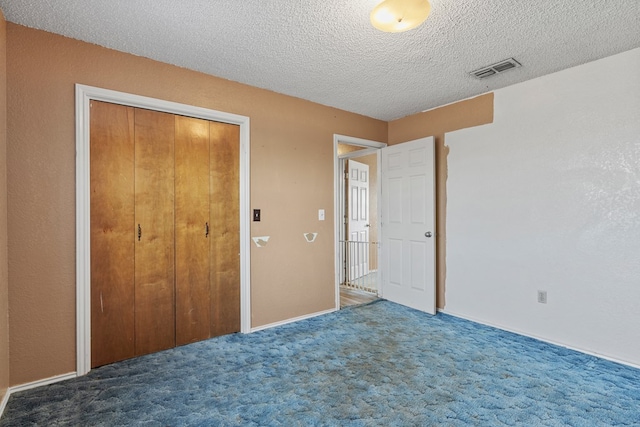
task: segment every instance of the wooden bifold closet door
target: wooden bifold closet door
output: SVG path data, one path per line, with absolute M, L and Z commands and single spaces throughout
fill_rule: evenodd
M 92 101 L 90 129 L 91 151 L 91 253 L 92 367 L 224 334 L 236 332 L 240 330 L 239 220 L 239 126 L 231 125 L 96 101 Z
M 210 334 L 210 269 L 209 236 L 210 232 L 209 205 L 209 154 L 209 125 L 207 121 L 183 117 L 176 117 L 176 179 L 175 183 L 176 193 L 176 292 L 178 296 L 176 323 L 176 337 L 178 345 L 208 338 Z
M 174 316 L 175 318 L 174 255 L 174 138 L 175 120 L 173 115 L 135 108 L 135 158 L 134 162 L 135 176 L 135 223 L 137 234 L 135 250 L 135 355 L 141 355 L 173 347 L 175 343 Z M 109 254 L 100 254 L 106 258 Z

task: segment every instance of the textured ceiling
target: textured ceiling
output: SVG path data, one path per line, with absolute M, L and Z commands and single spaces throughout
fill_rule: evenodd
M 0 0 L 0 7 L 9 21 L 157 60 L 384 120 L 395 119 L 640 46 L 640 0 L 480 0 L 432 0 L 432 15 L 421 27 L 405 33 L 387 34 L 374 29 L 369 22 L 369 12 L 381 0 L 31 0 Z M 524 66 L 485 80 L 474 79 L 468 72 L 510 57 L 515 58 Z

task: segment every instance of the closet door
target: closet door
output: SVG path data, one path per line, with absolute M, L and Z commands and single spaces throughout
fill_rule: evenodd
M 214 122 L 210 122 L 210 175 L 211 183 L 210 206 L 211 232 L 210 236 L 211 256 L 211 336 L 217 336 L 240 331 L 240 292 L 239 185 L 239 126 Z
M 91 366 L 95 367 L 132 357 L 135 353 L 134 344 L 134 236 L 133 232 L 134 212 L 134 108 L 96 101 L 92 101 L 90 115 L 90 230 L 91 252 Z
M 135 108 L 135 225 L 132 231 L 136 235 L 135 242 L 135 338 L 136 356 L 169 348 L 175 346 L 174 230 L 174 151 L 175 117 L 169 114 Z
M 98 366 L 240 330 L 239 151 L 239 126 L 213 122 L 119 105 L 93 101 L 91 112 L 91 259 L 92 367 Z
M 210 338 L 210 304 L 209 237 L 211 230 L 209 215 L 209 121 L 176 116 L 175 151 L 175 213 L 176 237 L 176 344 L 180 345 Z

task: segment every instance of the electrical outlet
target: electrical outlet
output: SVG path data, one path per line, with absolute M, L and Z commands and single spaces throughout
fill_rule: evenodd
M 537 299 L 538 303 L 546 304 L 547 302 L 547 291 L 538 290 L 537 295 Z

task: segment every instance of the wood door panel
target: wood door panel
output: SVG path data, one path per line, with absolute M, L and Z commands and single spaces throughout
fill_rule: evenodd
M 140 225 L 141 236 L 135 240 L 135 328 L 136 354 L 140 355 L 170 348 L 175 346 L 174 225 L 174 146 L 175 120 L 174 115 L 135 108 L 135 226 Z
M 215 122 L 210 122 L 210 165 L 211 193 L 210 197 L 211 239 L 211 335 L 216 336 L 240 331 L 240 245 L 239 232 L 240 228 L 239 217 L 239 126 Z
M 210 338 L 210 327 L 209 239 L 206 229 L 211 227 L 209 216 L 209 121 L 176 116 L 175 162 L 175 212 L 176 236 L 176 344 L 179 345 Z
M 213 122 L 102 102 L 92 101 L 91 114 L 91 256 L 92 368 L 109 363 L 240 330 L 239 126 Z
M 134 343 L 134 236 L 132 227 L 134 220 L 134 108 L 100 102 L 92 100 L 90 117 L 90 216 L 91 268 L 91 366 L 96 367 L 135 356 Z

